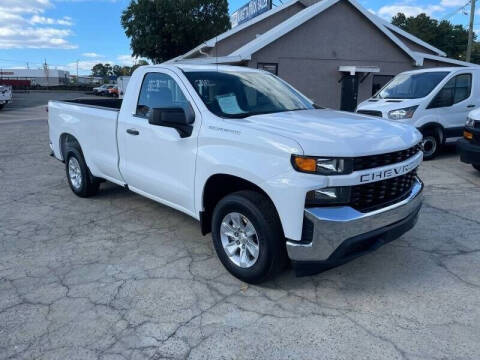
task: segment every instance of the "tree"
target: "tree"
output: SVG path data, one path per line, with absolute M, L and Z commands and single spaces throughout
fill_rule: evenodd
M 123 73 L 123 69 L 122 67 L 118 65 L 114 65 L 112 69 L 113 75 L 118 76 L 116 77 L 124 75 Z
M 97 63 L 99 64 L 94 65 L 92 69 L 92 75 L 96 77 L 101 77 L 105 80 L 109 78 L 109 77 L 113 75 L 113 69 L 111 65 L 107 63 L 103 64 L 101 63 Z
M 157 64 L 180 55 L 211 38 L 230 29 L 230 22 L 228 12 L 228 0 L 132 0 L 122 15 L 121 22 L 126 34 L 130 39 L 133 56 L 148 58 Z
M 403 13 L 399 13 L 392 18 L 392 24 L 397 26 L 415 36 L 445 52 L 446 52 L 448 57 L 461 60 L 465 59 L 468 36 L 468 30 L 461 25 L 455 25 L 446 20 L 439 21 L 430 17 L 423 13 L 416 16 L 406 17 Z
M 142 59 L 140 60 L 134 65 L 130 68 L 130 72 L 129 75 L 131 75 L 138 67 L 146 65 L 149 65 L 149 63 L 145 60 Z

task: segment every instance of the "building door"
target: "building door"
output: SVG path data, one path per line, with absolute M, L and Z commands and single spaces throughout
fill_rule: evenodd
M 342 80 L 341 101 L 341 105 L 340 110 L 345 111 L 354 112 L 357 106 L 358 97 L 358 93 L 359 83 L 358 74 L 352 75 L 348 74 L 344 74 Z

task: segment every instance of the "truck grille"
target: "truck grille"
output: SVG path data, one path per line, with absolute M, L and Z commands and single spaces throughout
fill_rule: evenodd
M 417 153 L 421 151 L 421 146 L 418 144 L 408 149 L 400 151 L 385 154 L 369 156 L 354 158 L 354 171 L 364 170 L 373 168 L 380 167 L 402 162 L 417 154 Z
M 385 207 L 403 200 L 408 196 L 412 187 L 417 173 L 415 169 L 407 174 L 393 178 L 377 182 L 353 186 L 351 189 L 351 199 L 350 206 L 361 212 L 366 212 L 373 211 L 377 209 Z
M 356 112 L 360 114 L 367 115 L 377 117 L 382 117 L 382 113 L 381 111 L 367 110 L 359 110 Z

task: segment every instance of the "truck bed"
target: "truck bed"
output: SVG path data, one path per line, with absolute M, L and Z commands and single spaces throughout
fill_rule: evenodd
M 117 127 L 118 116 L 122 100 L 116 99 L 77 99 L 64 101 L 49 101 L 48 111 L 50 139 L 59 139 L 52 143 L 55 156 L 62 160 L 61 144 L 62 134 L 68 134 L 76 139 L 82 146 L 82 151 L 90 170 L 94 175 L 117 183 L 121 182 L 121 175 L 118 168 Z
M 89 106 L 105 108 L 117 110 L 120 110 L 123 100 L 121 99 L 114 99 L 116 98 L 108 99 L 97 99 L 91 98 L 93 99 L 85 98 L 81 98 L 77 99 L 69 100 L 64 101 L 64 102 L 84 105 Z

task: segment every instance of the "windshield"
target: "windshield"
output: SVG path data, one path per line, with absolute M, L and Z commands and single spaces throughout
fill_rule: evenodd
M 413 99 L 422 98 L 428 95 L 450 72 L 425 72 L 427 73 L 405 74 L 399 74 L 386 85 L 375 97 L 387 99 Z
M 254 115 L 289 111 L 315 109 L 314 105 L 286 84 L 271 74 L 266 74 L 258 72 L 210 71 L 199 72 L 193 71 L 184 73 L 209 110 L 217 116 L 227 118 L 243 118 Z

